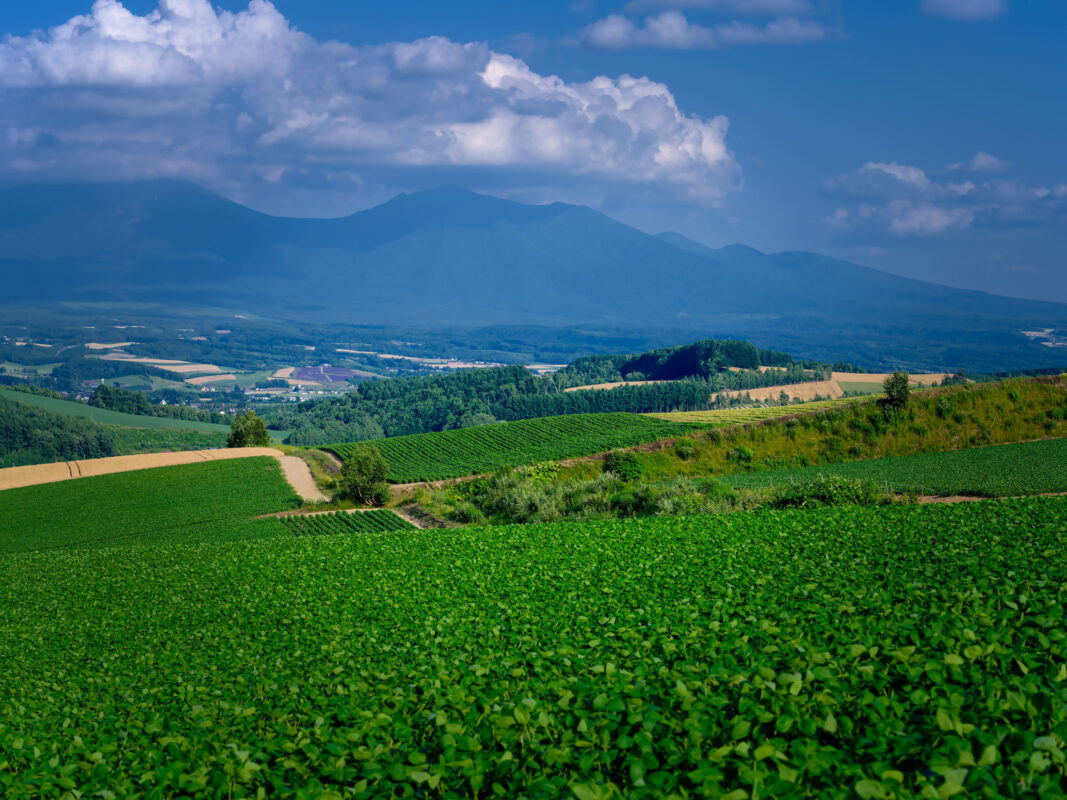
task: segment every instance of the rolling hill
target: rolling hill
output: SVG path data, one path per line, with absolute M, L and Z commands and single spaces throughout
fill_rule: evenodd
M 457 326 L 590 324 L 636 329 L 655 327 L 698 331 L 703 335 L 732 336 L 814 357 L 930 369 L 964 367 L 974 370 L 1051 366 L 1065 361 L 1064 351 L 1029 341 L 1022 330 L 1067 329 L 1067 305 L 1013 299 L 929 284 L 810 253 L 764 254 L 741 245 L 712 250 L 676 234 L 651 236 L 585 207 L 561 204 L 530 206 L 450 188 L 399 196 L 377 207 L 339 219 L 287 219 L 260 214 L 189 183 L 155 181 L 130 184 L 26 185 L 0 190 L 0 263 L 9 304 L 73 301 L 127 301 L 223 305 L 286 317 L 430 327 Z

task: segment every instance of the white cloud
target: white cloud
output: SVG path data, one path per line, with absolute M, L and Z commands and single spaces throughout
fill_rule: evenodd
M 667 85 L 626 75 L 575 84 L 533 72 L 523 61 L 476 43 L 457 43 L 441 37 L 366 47 L 319 41 L 294 29 L 268 0 L 254 0 L 240 13 L 214 10 L 207 0 L 161 0 L 155 12 L 135 16 L 117 0 L 97 0 L 90 12 L 49 31 L 0 41 L 0 102 L 8 118 L 7 146 L 0 138 L 0 168 L 46 162 L 69 176 L 81 173 L 128 179 L 166 174 L 238 184 L 244 175 L 282 180 L 284 175 L 352 175 L 376 169 L 489 167 L 537 172 L 563 180 L 579 175 L 639 185 L 660 184 L 712 205 L 739 185 L 739 169 L 726 143 L 726 117 L 699 118 L 681 111 Z M 36 145 L 46 135 L 49 148 Z
M 1006 161 L 984 152 L 977 152 L 970 164 L 970 169 L 975 172 L 1002 172 L 1010 167 L 1010 163 Z
M 639 25 L 620 15 L 610 15 L 586 27 L 582 33 L 583 40 L 592 46 L 611 49 L 650 47 L 681 49 L 712 49 L 725 46 L 756 44 L 786 44 L 812 42 L 828 38 L 830 33 L 821 22 L 788 17 L 772 20 L 763 25 L 735 21 L 707 26 L 691 23 L 681 11 L 671 10 L 647 18 Z
M 927 14 L 969 21 L 992 19 L 998 16 L 1006 10 L 1006 0 L 922 0 L 922 8 Z

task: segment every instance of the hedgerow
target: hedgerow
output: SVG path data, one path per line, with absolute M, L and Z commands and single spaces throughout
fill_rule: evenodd
M 0 795 L 85 797 L 620 798 L 1050 798 L 1067 796 L 1064 760 L 1067 714 L 1067 500 L 1053 498 L 948 506 L 825 509 L 597 523 L 280 538 L 190 545 L 32 553 L 0 556 Z

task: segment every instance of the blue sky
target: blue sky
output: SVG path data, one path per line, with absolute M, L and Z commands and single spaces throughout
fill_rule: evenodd
M 0 182 L 183 176 L 265 211 L 302 215 L 339 215 L 372 205 L 396 193 L 450 183 L 530 202 L 557 200 L 585 203 L 651 232 L 674 229 L 713 246 L 741 242 L 769 251 L 807 249 L 935 282 L 1067 303 L 1067 3 L 1049 0 L 602 0 L 524 3 L 288 0 L 208 3 L 204 0 L 53 0 L 44 4 L 0 2 Z

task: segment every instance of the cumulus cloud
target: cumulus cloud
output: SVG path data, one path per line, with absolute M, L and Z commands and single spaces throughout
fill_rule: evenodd
M 1006 0 L 922 0 L 922 9 L 929 15 L 946 17 L 959 20 L 972 21 L 991 19 L 997 17 L 1006 10 Z
M 977 152 L 969 162 L 955 162 L 947 167 L 947 171 L 961 171 L 975 173 L 996 173 L 1003 172 L 1010 168 L 1011 163 L 985 152 Z
M 788 44 L 818 41 L 826 38 L 831 34 L 822 23 L 812 20 L 801 20 L 795 17 L 786 17 L 773 20 L 761 25 L 737 21 L 706 26 L 690 22 L 681 11 L 671 10 L 645 18 L 640 25 L 621 15 L 610 15 L 586 27 L 582 33 L 582 40 L 592 46 L 609 49 L 648 47 L 683 49 L 711 49 L 728 46 L 756 44 Z
M 1020 180 L 1007 177 L 954 181 L 932 176 L 919 167 L 893 162 L 869 162 L 852 172 L 836 176 L 824 182 L 824 191 L 838 199 L 852 199 L 854 207 L 841 206 L 825 221 L 833 227 L 853 229 L 874 226 L 897 236 L 925 236 L 974 227 L 1019 227 L 1058 221 L 1067 222 L 1067 192 L 1060 196 L 1048 186 L 1031 187 Z M 980 152 L 978 157 L 964 167 L 973 172 L 1008 169 L 1009 163 Z
M 300 174 L 357 181 L 374 169 L 465 168 L 534 170 L 543 175 L 669 187 L 712 205 L 739 184 L 739 169 L 726 144 L 726 117 L 700 118 L 680 110 L 668 86 L 641 77 L 599 77 L 581 84 L 535 73 L 521 60 L 478 43 L 458 43 L 441 37 L 363 47 L 319 41 L 293 28 L 269 1 L 253 0 L 243 12 L 216 11 L 207 0 L 160 0 L 157 10 L 143 16 L 133 14 L 118 0 L 97 0 L 90 11 L 46 32 L 0 41 L 0 94 L 9 133 L 0 140 L 0 170 L 47 169 L 69 176 L 136 178 L 169 175 L 236 183 L 253 176 L 269 181 Z

